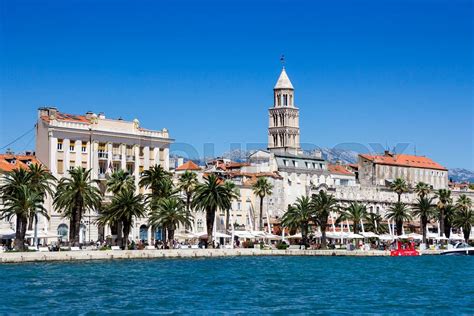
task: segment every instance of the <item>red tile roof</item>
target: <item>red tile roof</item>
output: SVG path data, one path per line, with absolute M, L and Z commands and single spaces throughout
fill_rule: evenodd
M 58 112 L 54 115 L 56 115 L 56 120 L 61 121 L 76 122 L 89 124 L 90 120 L 85 117 L 87 116 L 81 115 L 68 114 L 66 113 Z M 43 121 L 47 121 L 48 122 L 51 120 L 49 116 L 45 115 L 44 115 L 40 117 Z
M 40 164 L 39 160 L 37 160 L 35 156 L 29 155 L 20 155 L 4 154 L 0 154 L 0 171 L 3 172 L 11 171 L 18 168 L 28 168 L 28 164 L 31 163 L 36 164 Z
M 391 154 L 381 155 L 376 155 L 360 154 L 359 156 L 363 158 L 371 161 L 377 164 L 398 166 L 419 168 L 432 169 L 447 171 L 447 169 L 441 165 L 426 157 L 402 154 L 397 154 L 389 155 Z
M 345 166 L 341 165 L 328 164 L 328 168 L 331 173 L 343 175 L 354 176 L 354 173 L 353 173 L 346 168 Z
M 201 168 L 193 162 L 190 160 L 185 163 L 181 165 L 176 168 L 176 171 L 183 171 L 188 170 L 197 171 L 201 170 Z

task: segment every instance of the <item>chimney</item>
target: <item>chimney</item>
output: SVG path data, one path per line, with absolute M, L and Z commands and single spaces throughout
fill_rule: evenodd
M 388 156 L 392 157 L 393 156 L 392 152 L 391 154 L 389 150 L 385 150 L 384 152 L 384 156 Z
M 91 119 L 93 114 L 95 114 L 91 111 L 87 111 L 89 112 L 86 112 L 86 117 L 89 121 Z
M 105 119 L 106 118 L 104 112 L 100 112 L 98 115 L 99 119 Z

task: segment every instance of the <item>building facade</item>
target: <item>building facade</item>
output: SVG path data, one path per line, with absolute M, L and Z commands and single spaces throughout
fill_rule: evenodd
M 125 170 L 135 177 L 137 192 L 146 193 L 138 185 L 140 174 L 154 165 L 160 165 L 168 171 L 169 165 L 169 147 L 172 141 L 166 128 L 158 131 L 142 128 L 138 120 L 128 121 L 106 118 L 104 114 L 97 114 L 89 112 L 84 115 L 74 115 L 63 113 L 52 107 L 43 107 L 38 110 L 38 117 L 36 129 L 36 156 L 51 172 L 58 179 L 68 176 L 68 170 L 75 167 L 81 167 L 92 170 L 92 180 L 99 180 L 99 189 L 108 197 L 106 189 L 106 176 L 116 170 Z M 110 228 L 106 227 L 104 232 L 100 232 L 94 223 L 98 214 L 98 210 L 93 210 L 84 214 L 81 226 L 80 241 L 84 242 L 101 238 L 112 235 Z M 44 229 L 58 233 L 66 237 L 69 223 L 60 213 L 54 210 L 51 199 L 46 204 L 51 216 L 49 221 L 44 220 Z M 152 230 L 147 226 L 146 219 L 138 219 L 131 231 L 130 238 L 152 240 Z

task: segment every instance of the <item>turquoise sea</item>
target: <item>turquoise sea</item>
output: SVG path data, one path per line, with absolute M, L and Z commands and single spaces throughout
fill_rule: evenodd
M 474 257 L 465 257 L 422 256 L 409 258 L 371 257 L 364 258 L 342 257 L 246 257 L 203 259 L 176 259 L 99 261 L 64 263 L 9 264 L 0 266 L 1 285 L 0 314 L 159 314 L 357 314 L 474 314 Z

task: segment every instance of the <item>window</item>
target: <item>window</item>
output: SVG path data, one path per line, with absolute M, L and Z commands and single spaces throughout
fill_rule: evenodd
M 63 141 L 62 139 L 58 139 L 57 146 L 57 150 L 62 151 L 63 149 Z
M 197 230 L 198 232 L 202 232 L 203 230 L 203 223 L 202 219 L 198 219 L 197 222 Z
M 70 170 L 74 169 L 75 165 L 75 161 L 73 160 L 71 160 L 69 164 L 69 170 Z
M 82 142 L 81 147 L 81 151 L 84 153 L 88 152 L 87 151 L 87 144 L 86 142 Z
M 57 163 L 57 171 L 59 174 L 63 174 L 64 172 L 64 164 L 63 160 L 58 160 Z
M 285 166 L 288 166 L 288 160 L 283 160 Z
M 118 144 L 113 144 L 113 146 L 112 151 L 113 155 L 119 155 L 120 153 L 120 145 Z
M 86 161 L 82 161 L 82 167 L 83 169 L 87 169 L 87 162 Z
M 140 147 L 139 150 L 139 154 L 141 157 L 144 156 L 144 147 Z
M 69 147 L 69 151 L 72 152 L 76 151 L 75 150 L 75 145 L 73 141 L 72 143 L 70 143 Z
M 60 224 L 57 229 L 57 233 L 61 241 L 67 241 L 68 239 L 68 226 L 65 224 Z
M 145 225 L 141 225 L 140 228 L 139 232 L 140 238 L 141 241 L 144 242 L 148 240 L 148 227 Z

